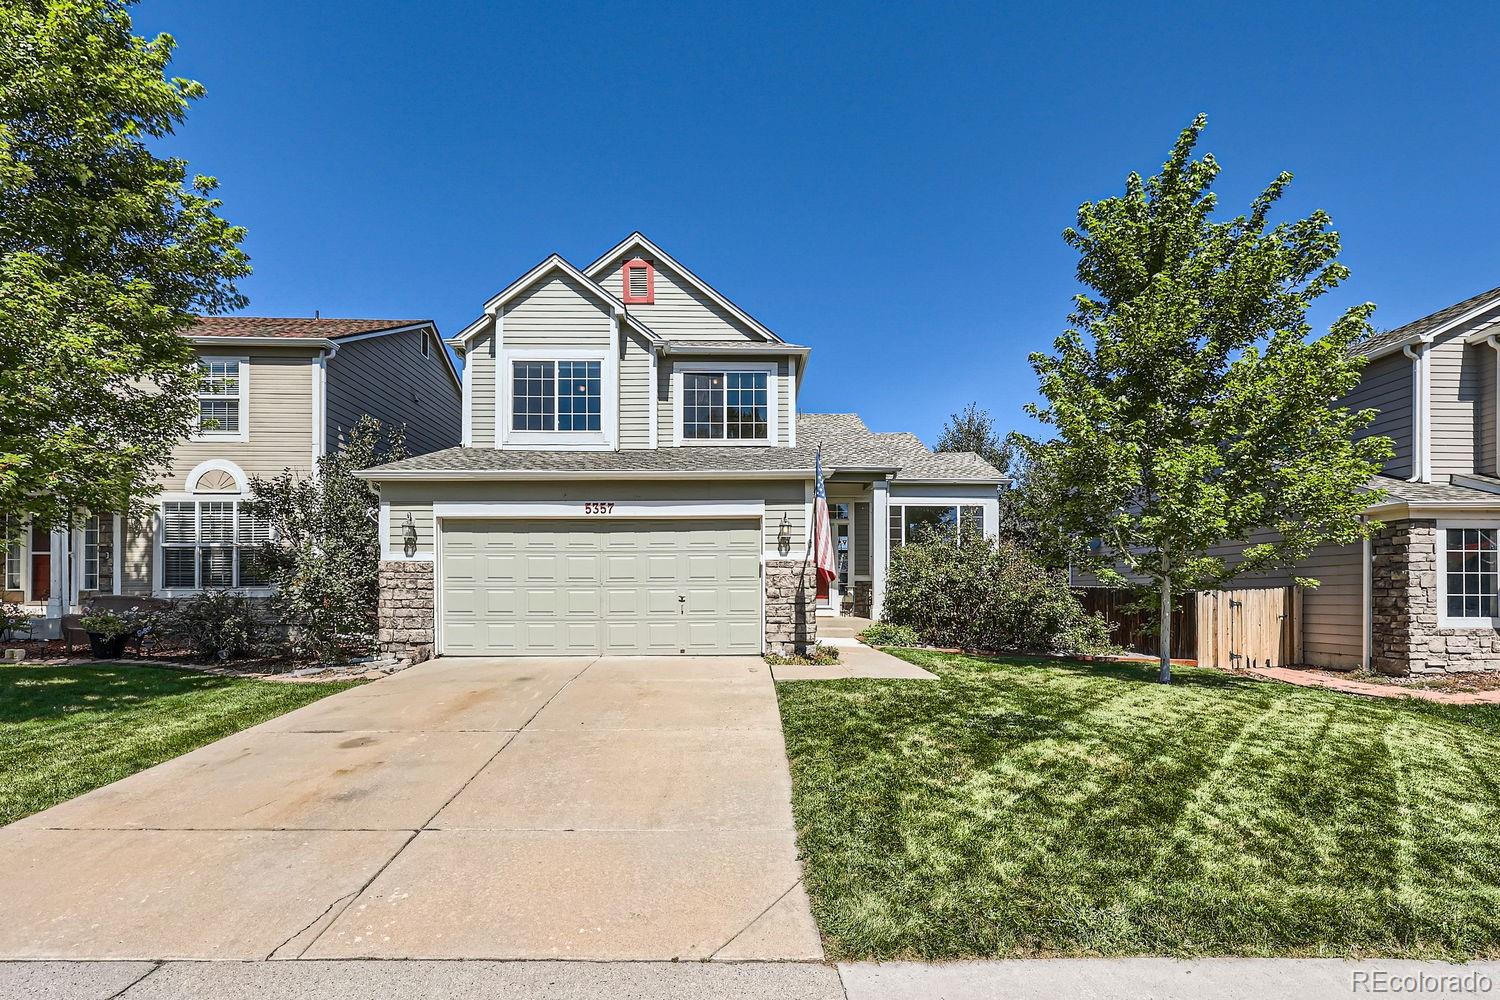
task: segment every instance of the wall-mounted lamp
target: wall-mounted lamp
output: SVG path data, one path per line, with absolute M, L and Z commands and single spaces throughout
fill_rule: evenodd
M 789 555 L 792 547 L 791 530 L 786 513 L 783 512 L 782 518 L 777 537 L 777 549 L 780 556 L 785 557 Z
M 415 556 L 417 549 L 417 530 L 411 514 L 407 513 L 402 529 L 403 551 L 408 558 Z

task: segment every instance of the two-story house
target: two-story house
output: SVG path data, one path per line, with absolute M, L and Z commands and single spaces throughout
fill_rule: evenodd
M 381 641 L 387 652 L 419 659 L 428 655 L 623 654 L 755 654 L 804 646 L 815 640 L 818 611 L 879 614 L 889 551 L 926 524 L 974 525 L 995 533 L 1002 475 L 972 453 L 933 454 L 910 434 L 873 434 L 855 414 L 802 414 L 797 403 L 809 371 L 810 349 L 784 340 L 637 232 L 582 269 L 553 254 L 486 302 L 482 314 L 448 343 L 463 356 L 463 444 L 365 472 L 381 489 L 382 574 Z M 820 595 L 808 551 L 817 447 L 821 446 L 840 577 Z
M 173 597 L 213 588 L 230 588 L 254 595 L 269 592 L 243 552 L 266 537 L 264 529 L 240 510 L 252 476 L 270 477 L 288 468 L 301 475 L 313 475 L 318 461 L 362 415 L 369 414 L 389 425 L 405 424 L 408 452 L 436 451 L 459 443 L 462 419 L 460 377 L 431 321 L 235 317 L 202 317 L 185 333 L 196 349 L 201 370 L 198 430 L 178 445 L 148 519 L 100 512 L 71 529 L 24 528 L 4 556 L 3 598 L 36 612 L 35 636 L 55 635 L 60 616 L 101 595 Z

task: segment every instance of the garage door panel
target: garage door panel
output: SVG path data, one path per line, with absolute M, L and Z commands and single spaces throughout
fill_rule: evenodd
M 760 527 L 756 522 L 618 521 L 470 521 L 448 521 L 443 527 L 442 603 L 445 652 L 470 654 L 755 653 L 761 649 Z

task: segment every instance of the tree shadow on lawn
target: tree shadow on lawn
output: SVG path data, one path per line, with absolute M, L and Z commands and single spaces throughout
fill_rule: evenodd
M 143 706 L 159 699 L 190 693 L 223 689 L 234 685 L 235 678 L 165 668 L 111 663 L 89 665 L 59 666 L 0 666 L 0 724 L 64 719 L 82 712 L 110 713 Z
M 1201 670 L 1184 670 L 1174 686 L 1157 685 L 1152 665 L 913 653 L 905 657 L 939 673 L 939 683 L 853 682 L 846 688 L 788 690 L 784 704 L 800 842 L 808 860 L 808 883 L 833 956 L 945 958 L 1045 954 L 1339 954 L 1490 955 L 1500 951 L 1500 791 L 1486 776 L 1500 765 L 1500 742 L 1491 733 L 1494 711 L 1478 716 L 1427 703 L 1381 702 Z

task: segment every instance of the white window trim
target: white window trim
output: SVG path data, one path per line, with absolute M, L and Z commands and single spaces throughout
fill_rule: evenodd
M 986 537 L 993 537 L 997 529 L 991 527 L 989 511 L 983 499 L 977 498 L 937 498 L 915 497 L 892 497 L 887 505 L 886 536 L 889 540 L 889 521 L 890 513 L 898 508 L 904 509 L 901 518 L 901 534 L 900 545 L 907 545 L 904 508 L 908 506 L 939 507 L 955 507 L 955 518 L 962 519 L 956 508 L 963 507 L 980 507 L 982 532 Z
M 0 589 L 7 590 L 17 589 L 21 594 L 23 603 L 29 602 L 31 593 L 31 525 L 29 520 L 21 517 L 22 527 L 19 539 L 20 573 L 20 588 L 9 588 L 4 564 L 0 562 Z M 9 550 L 4 554 L 9 556 Z
M 249 441 L 250 399 L 249 386 L 251 368 L 248 357 L 219 355 L 200 355 L 195 363 L 202 362 L 235 362 L 238 366 L 239 412 L 239 429 L 233 432 L 196 430 L 189 439 L 196 442 L 221 442 L 226 441 L 245 442 Z M 201 410 L 197 420 L 201 421 Z
M 1477 629 L 1492 630 L 1500 628 L 1500 617 L 1452 617 L 1447 614 L 1447 601 L 1448 597 L 1446 561 L 1447 551 L 1447 532 L 1451 529 L 1493 529 L 1500 535 L 1500 520 L 1456 519 L 1437 521 L 1435 564 L 1437 583 L 1437 595 L 1438 629 Z
M 191 596 L 203 593 L 205 588 L 196 585 L 190 588 L 164 586 L 165 520 L 162 513 L 163 505 L 170 502 L 231 502 L 236 504 L 235 515 L 234 540 L 229 547 L 234 550 L 234 575 L 238 577 L 239 544 L 238 540 L 239 504 L 249 498 L 246 494 L 216 493 L 203 494 L 187 493 L 162 493 L 155 498 L 152 562 L 153 596 L 170 598 Z M 259 586 L 216 588 L 245 596 L 264 597 L 272 595 L 276 588 L 269 586 Z M 199 580 L 201 573 L 201 561 L 195 558 L 195 582 Z M 196 539 L 197 531 L 195 526 L 194 550 L 199 547 Z M 195 519 L 199 516 L 195 509 Z
M 123 555 L 122 546 L 122 529 L 123 515 L 117 513 L 106 515 L 112 517 L 113 522 L 110 543 L 113 547 L 114 553 L 111 576 L 111 590 L 107 592 L 110 596 L 120 595 L 121 591 Z M 86 587 L 87 579 L 87 523 L 74 530 L 73 544 L 78 564 L 74 601 L 76 605 L 78 592 L 92 592 Z M 97 592 L 97 588 L 93 588 L 93 592 Z
M 671 394 L 673 445 L 681 447 L 770 447 L 779 445 L 779 418 L 781 383 L 778 361 L 755 362 L 727 359 L 718 361 L 675 361 L 671 374 Z M 766 439 L 684 438 L 682 413 L 683 393 L 682 377 L 685 372 L 731 373 L 746 372 L 767 372 L 767 435 Z
M 505 349 L 499 352 L 496 374 L 497 413 L 496 428 L 500 447 L 524 450 L 615 450 L 618 424 L 618 354 L 610 349 L 557 347 L 549 348 Z M 599 432 L 557 431 L 517 431 L 512 428 L 513 363 L 527 361 L 586 361 L 599 362 L 601 369 L 601 428 Z

